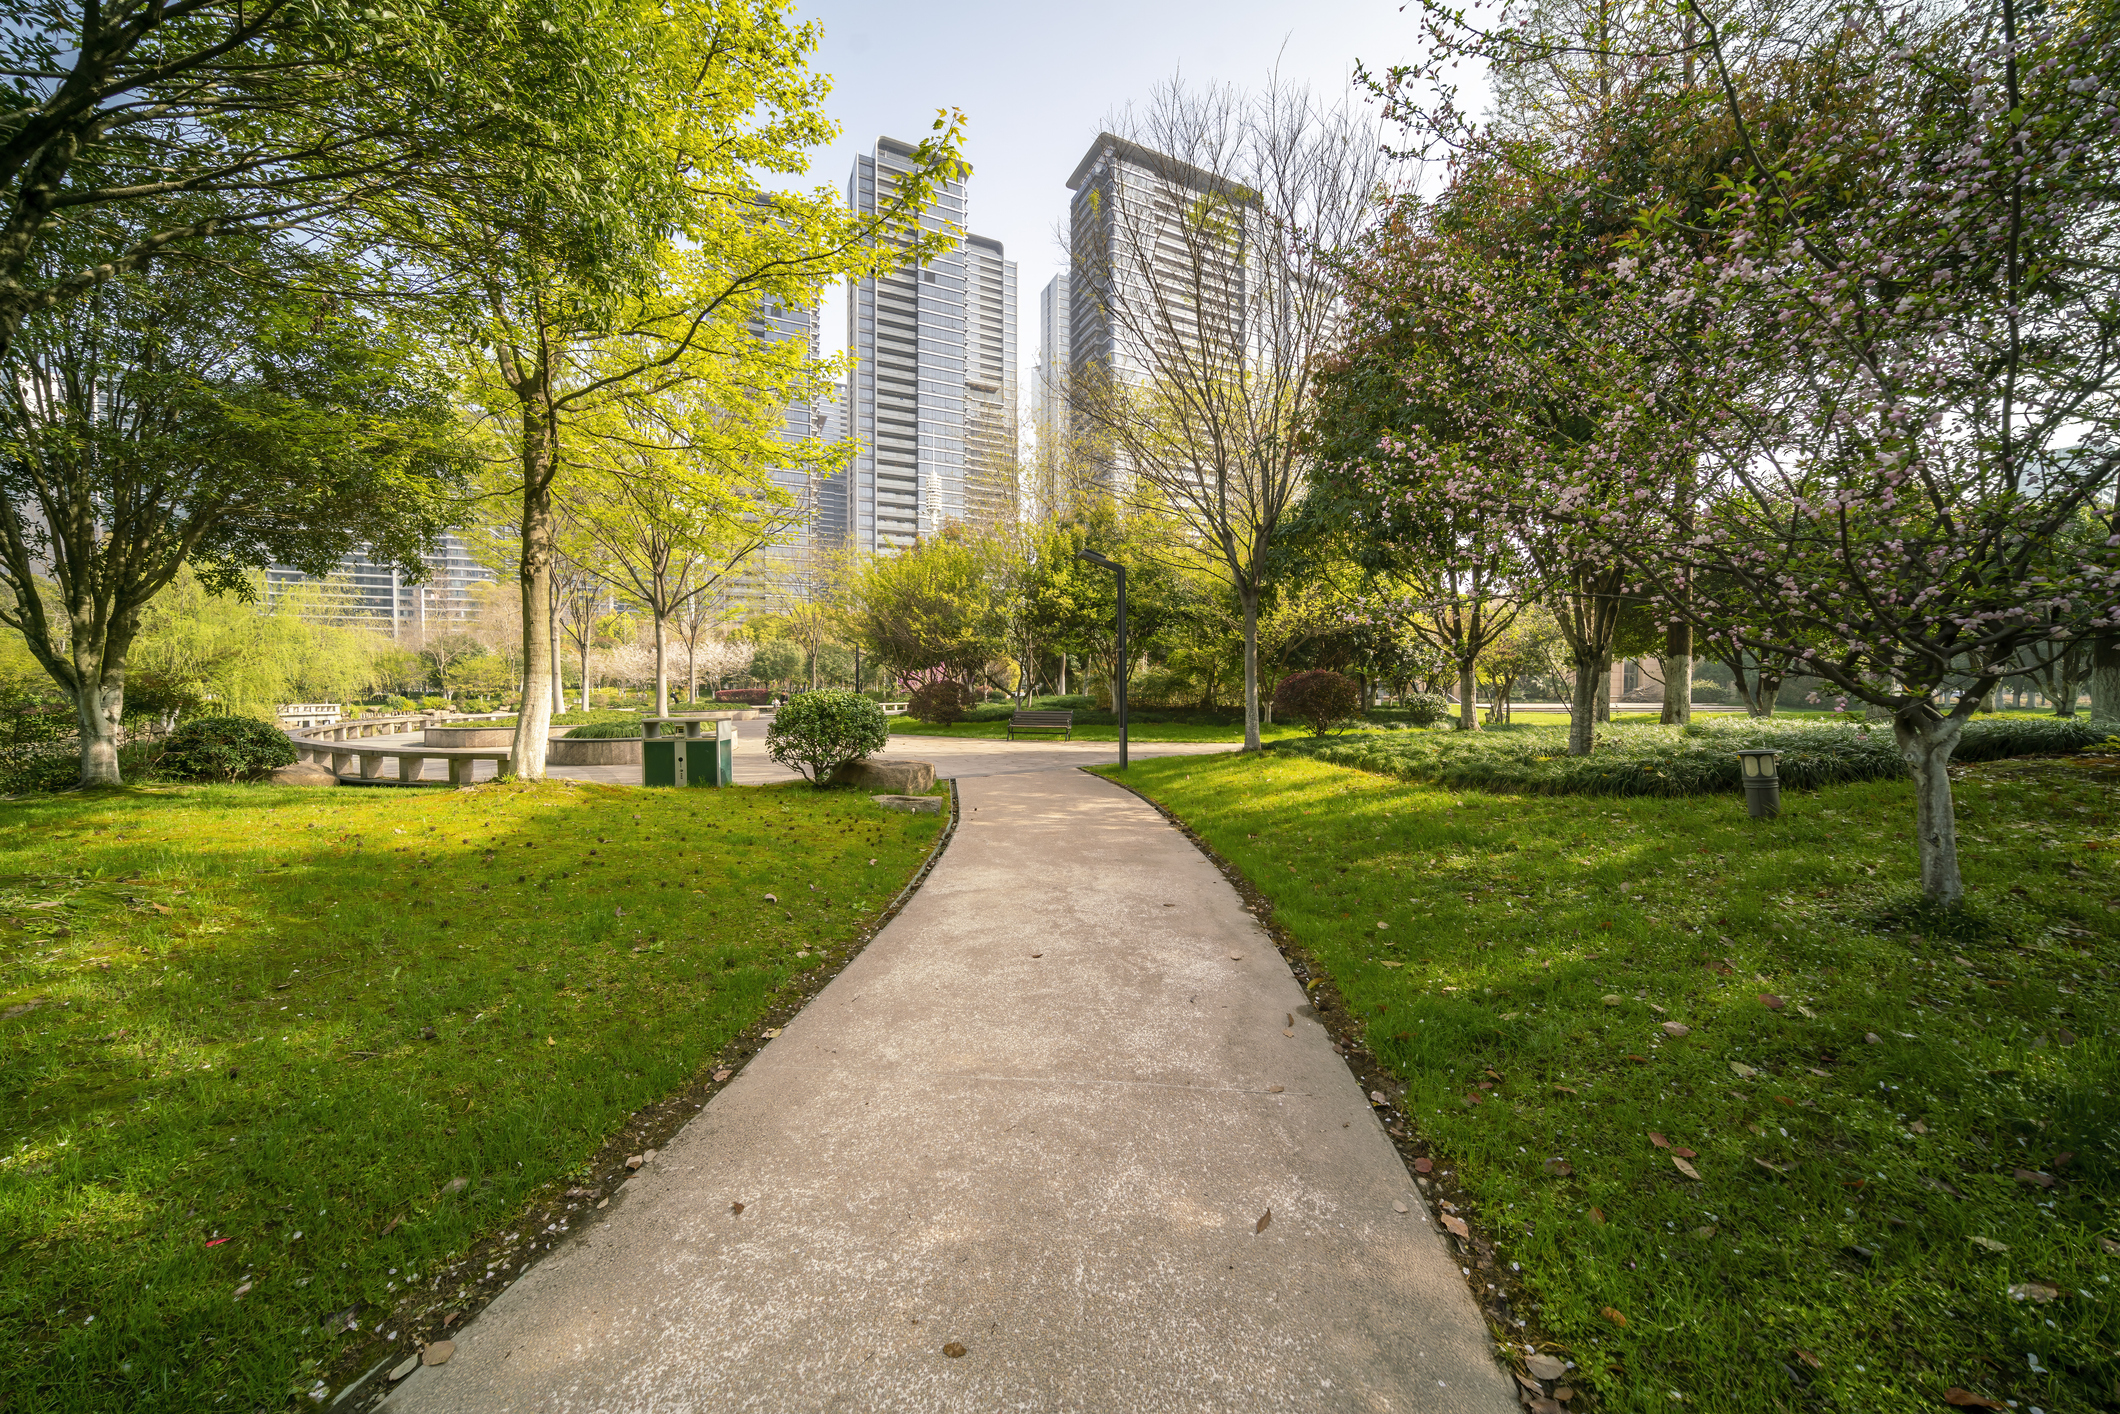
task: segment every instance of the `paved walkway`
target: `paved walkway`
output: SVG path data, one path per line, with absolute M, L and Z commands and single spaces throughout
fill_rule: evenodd
M 383 1407 L 401 1414 L 569 1411 L 1402 1411 L 1507 1414 L 1516 1404 L 1463 1283 L 1396 1154 L 1276 950 L 1213 867 L 1149 807 L 1109 784 L 1070 769 L 963 780 L 963 826 L 910 905 L 612 1201 L 605 1220 L 534 1268 L 464 1330 L 448 1365 L 417 1370 Z

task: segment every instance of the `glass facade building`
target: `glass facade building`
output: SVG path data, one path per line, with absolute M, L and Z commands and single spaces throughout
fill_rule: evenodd
M 966 273 L 967 372 L 965 382 L 967 462 L 965 518 L 976 524 L 994 524 L 1018 518 L 1017 354 L 1017 263 L 1005 259 L 1000 241 L 972 234 L 965 241 Z
M 292 599 L 302 617 L 316 621 L 353 624 L 367 623 L 396 637 L 422 638 L 428 630 L 467 623 L 476 616 L 475 586 L 496 582 L 495 572 L 474 558 L 466 541 L 456 534 L 446 534 L 436 551 L 424 557 L 428 571 L 423 584 L 410 584 L 395 567 L 371 560 L 363 547 L 346 556 L 329 576 L 317 580 L 283 564 L 268 567 L 266 578 L 268 602 L 276 605 Z

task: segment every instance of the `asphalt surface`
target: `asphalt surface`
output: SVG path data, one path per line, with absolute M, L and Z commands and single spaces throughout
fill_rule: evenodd
M 1504 1414 L 1517 1404 L 1460 1274 L 1401 1161 L 1277 950 L 1211 863 L 1137 797 L 1073 769 L 1007 770 L 1022 757 L 955 743 L 963 823 L 908 907 L 574 1238 L 528 1272 L 461 1331 L 449 1363 L 415 1371 L 382 1407 L 400 1414 L 520 1411 L 1415 1411 Z

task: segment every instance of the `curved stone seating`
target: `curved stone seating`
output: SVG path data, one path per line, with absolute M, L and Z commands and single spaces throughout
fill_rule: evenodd
M 344 778 L 353 769 L 361 782 L 412 785 L 418 783 L 426 760 L 439 759 L 447 761 L 450 785 L 470 784 L 473 761 L 485 760 L 505 763 L 511 754 L 505 749 L 428 746 L 424 734 L 441 719 L 437 714 L 425 713 L 366 718 L 289 732 L 299 759 L 312 760 Z M 421 741 L 365 746 L 355 744 L 366 738 L 403 735 L 417 731 Z M 384 775 L 385 763 L 395 761 L 395 776 Z

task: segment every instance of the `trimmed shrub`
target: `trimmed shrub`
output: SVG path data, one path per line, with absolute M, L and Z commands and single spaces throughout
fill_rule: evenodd
M 1888 723 L 1869 730 L 1851 722 L 1740 720 L 1698 721 L 1683 728 L 1644 723 L 1601 728 L 1590 757 L 1567 756 L 1565 726 L 1504 725 L 1473 734 L 1372 735 L 1331 742 L 1282 741 L 1273 749 L 1301 751 L 1332 763 L 1405 779 L 1523 794 L 1605 794 L 1679 796 L 1740 790 L 1739 748 L 1764 747 L 1779 750 L 1778 774 L 1786 789 L 1810 789 L 1843 782 L 1905 778 L 1906 770 Z M 1961 763 L 2035 754 L 2071 753 L 2099 743 L 2104 734 L 2082 720 L 1999 718 L 1968 722 L 1952 759 Z
M 714 701 L 721 703 L 731 703 L 743 706 L 759 707 L 766 705 L 771 701 L 772 693 L 770 689 L 762 688 L 747 688 L 718 690 L 714 695 Z
M 949 725 L 961 720 L 971 709 L 970 695 L 960 682 L 942 681 L 923 686 L 912 694 L 909 703 L 909 714 L 923 723 Z
M 609 722 L 593 723 L 576 726 L 565 733 L 566 739 L 616 739 L 639 738 L 643 737 L 643 727 L 638 720 L 629 722 Z
M 789 701 L 777 714 L 765 737 L 770 758 L 800 771 L 819 789 L 834 769 L 885 747 L 889 736 L 887 719 L 879 704 L 866 697 L 845 690 L 823 690 L 803 693 Z
M 280 766 L 294 764 L 298 755 L 289 737 L 269 723 L 240 715 L 193 718 L 172 733 L 156 764 L 158 774 L 181 780 L 230 781 L 255 776 Z
M 1432 693 L 1411 694 L 1398 704 L 1410 725 L 1418 727 L 1429 727 L 1450 717 L 1453 713 L 1453 706 L 1445 696 Z
M 1310 726 L 1314 735 L 1321 737 L 1361 716 L 1360 687 L 1351 679 L 1330 670 L 1309 670 L 1291 674 L 1280 682 L 1273 695 L 1273 706 L 1277 715 L 1303 722 Z

